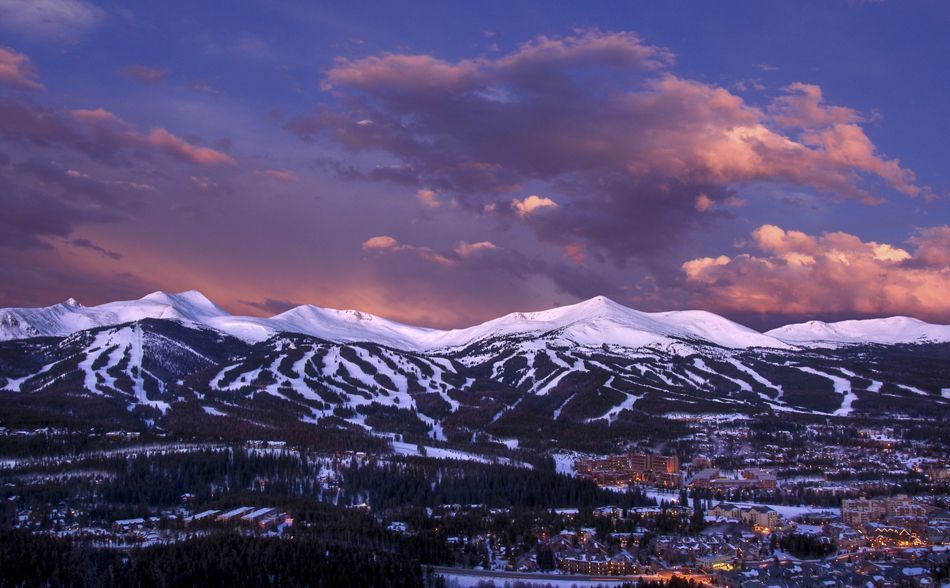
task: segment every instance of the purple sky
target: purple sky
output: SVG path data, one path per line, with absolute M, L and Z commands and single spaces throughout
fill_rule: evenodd
M 0 306 L 40 306 L 74 297 L 87 305 L 154 292 L 198 289 L 235 313 L 272 314 L 301 303 L 360 309 L 418 325 L 461 326 L 516 310 L 537 310 L 602 294 L 640 310 L 707 309 L 762 329 L 806 318 L 838 319 L 907 314 L 934 322 L 950 323 L 950 171 L 948 167 L 950 6 L 942 1 L 734 2 L 726 12 L 712 3 L 388 2 L 323 3 L 282 1 L 206 2 L 108 2 L 96 0 L 0 1 Z

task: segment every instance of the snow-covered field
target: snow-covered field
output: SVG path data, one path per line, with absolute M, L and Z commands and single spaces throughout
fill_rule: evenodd
M 392 444 L 394 451 L 397 455 L 418 456 L 423 456 L 436 459 L 448 459 L 466 461 L 472 461 L 482 463 L 496 463 L 513 466 L 531 468 L 530 464 L 526 464 L 522 462 L 503 457 L 493 457 L 452 449 L 427 446 L 421 446 L 417 444 L 398 441 L 393 440 Z

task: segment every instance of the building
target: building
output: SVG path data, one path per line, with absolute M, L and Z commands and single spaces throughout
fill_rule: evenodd
M 606 552 L 590 554 L 575 549 L 569 552 L 564 552 L 557 557 L 557 568 L 565 573 L 574 574 L 605 576 L 630 575 L 640 572 L 636 558 L 626 550 L 622 549 L 616 554 L 610 557 Z
M 221 514 L 217 516 L 217 521 L 226 523 L 235 520 L 249 512 L 255 509 L 250 506 L 236 508 Z
M 741 516 L 742 509 L 735 505 L 728 503 L 721 503 L 707 511 L 706 515 L 713 518 L 723 520 L 730 520 L 739 521 Z
M 928 515 L 927 507 L 911 499 L 905 495 L 900 495 L 885 499 L 862 499 L 842 500 L 842 522 L 854 528 L 860 528 L 872 522 L 879 522 L 884 521 L 905 526 L 917 527 L 926 525 Z
M 592 479 L 600 485 L 611 486 L 625 486 L 637 484 L 645 484 L 668 488 L 678 488 L 683 484 L 678 457 L 654 454 L 630 452 L 626 454 L 611 456 L 601 459 L 578 460 L 574 465 L 578 474 Z
M 771 508 L 766 506 L 755 506 L 751 508 L 745 509 L 741 512 L 740 518 L 744 523 L 766 532 L 777 527 L 779 523 L 779 517 L 778 512 Z
M 689 483 L 691 487 L 715 489 L 733 489 L 748 488 L 775 489 L 777 485 L 777 477 L 775 471 L 758 468 L 750 468 L 742 471 L 739 478 L 729 478 L 725 476 L 717 468 L 707 468 L 696 472 Z
M 779 524 L 779 513 L 773 509 L 767 506 L 755 506 L 747 508 L 743 508 L 730 503 L 721 503 L 706 512 L 707 516 L 712 517 L 718 520 L 725 520 L 738 521 L 744 524 L 755 527 L 761 530 L 768 530 L 775 529 Z
M 742 475 L 743 480 L 751 481 L 755 487 L 766 489 L 775 489 L 777 486 L 777 476 L 775 470 L 768 470 L 760 468 L 752 468 L 743 470 Z

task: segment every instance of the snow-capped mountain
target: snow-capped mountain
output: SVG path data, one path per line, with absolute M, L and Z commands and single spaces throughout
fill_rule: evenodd
M 0 340 L 16 339 L 41 336 L 65 336 L 91 328 L 116 325 L 150 318 L 157 319 L 171 319 L 187 323 L 211 325 L 215 319 L 230 317 L 227 312 L 196 291 L 189 291 L 176 294 L 156 292 L 137 300 L 112 302 L 92 307 L 84 307 L 72 298 L 62 303 L 42 308 L 14 308 L 0 309 Z
M 446 331 L 430 331 L 417 338 L 421 349 L 436 349 L 461 347 L 480 340 L 501 336 L 556 333 L 555 342 L 566 345 L 575 344 L 589 346 L 614 345 L 631 348 L 654 346 L 667 346 L 678 340 L 700 341 L 728 348 L 741 349 L 753 347 L 790 348 L 788 344 L 708 312 L 702 311 L 679 311 L 648 313 L 630 309 L 601 295 L 576 304 L 537 312 L 516 312 L 469 328 Z
M 534 335 L 562 345 L 641 347 L 665 347 L 683 341 L 735 349 L 813 347 L 848 344 L 884 344 L 950 342 L 950 325 L 937 325 L 906 317 L 822 323 L 818 321 L 789 325 L 761 333 L 712 313 L 697 310 L 648 313 L 632 309 L 601 296 L 571 305 L 535 312 L 516 312 L 466 328 L 442 330 L 411 326 L 356 310 L 339 310 L 303 305 L 271 317 L 233 316 L 196 290 L 174 294 L 155 292 L 137 300 L 113 302 L 86 308 L 72 299 L 49 307 L 0 309 L 0 341 L 41 336 L 63 336 L 95 327 L 116 325 L 148 318 L 176 320 L 183 323 L 211 328 L 251 343 L 263 341 L 278 333 L 304 334 L 339 343 L 371 342 L 402 350 L 419 352 L 464 347 L 478 341 L 497 337 Z
M 914 318 L 902 316 L 896 316 L 888 318 L 844 321 L 831 323 L 816 321 L 788 325 L 765 332 L 770 336 L 792 344 L 812 347 L 863 344 L 875 344 L 888 345 L 950 342 L 950 325 L 940 325 L 927 323 Z
M 0 341 L 41 336 L 64 336 L 90 328 L 115 325 L 146 319 L 172 319 L 183 323 L 211 328 L 249 342 L 263 341 L 276 333 L 283 332 L 306 334 L 337 342 L 372 341 L 399 348 L 416 349 L 420 343 L 433 330 L 405 325 L 366 313 L 353 310 L 325 309 L 310 305 L 303 305 L 269 318 L 231 315 L 199 292 L 193 291 L 171 294 L 159 291 L 137 300 L 113 302 L 91 307 L 84 307 L 72 299 L 49 307 L 0 309 Z
M 196 291 L 172 295 L 158 292 L 137 300 L 85 308 L 72 301 L 46 308 L 0 310 L 4 341 L 0 341 L 0 415 L 28 414 L 30 419 L 102 419 L 125 426 L 150 422 L 190 429 L 251 427 L 254 435 L 270 435 L 287 427 L 324 423 L 379 432 L 419 435 L 464 443 L 481 434 L 503 439 L 578 437 L 578 429 L 592 429 L 591 435 L 627 436 L 661 418 L 771 414 L 812 418 L 880 417 L 950 418 L 950 340 L 944 327 L 904 318 L 846 323 L 796 325 L 762 334 L 702 310 L 644 314 L 602 297 L 551 310 L 507 315 L 469 328 L 444 331 L 408 326 L 364 313 L 301 306 L 270 318 L 232 316 Z

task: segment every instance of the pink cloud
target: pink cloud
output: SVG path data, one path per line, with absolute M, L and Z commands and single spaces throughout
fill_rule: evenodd
M 511 205 L 514 210 L 521 218 L 525 218 L 541 210 L 548 209 L 557 208 L 557 203 L 553 200 L 547 197 L 543 197 L 536 195 L 530 195 L 520 200 L 516 199 L 512 201 Z
M 70 112 L 71 116 L 78 121 L 88 124 L 109 124 L 117 126 L 128 126 L 127 123 L 111 112 L 102 108 L 94 109 L 75 109 Z
M 382 235 L 372 237 L 363 242 L 362 249 L 367 252 L 388 253 L 410 253 L 418 256 L 423 259 L 445 266 L 451 266 L 456 264 L 457 260 L 438 253 L 430 248 L 426 247 L 403 244 L 399 242 L 394 238 L 389 236 Z
M 720 86 L 675 75 L 671 70 L 674 59 L 668 50 L 647 44 L 635 34 L 586 29 L 561 37 L 538 36 L 508 53 L 453 61 L 430 55 L 388 53 L 365 58 L 340 60 L 326 72 L 322 82 L 340 98 L 339 107 L 324 107 L 311 116 L 292 118 L 285 126 L 307 141 L 325 132 L 350 152 L 386 153 L 399 161 L 399 183 L 440 193 L 472 213 L 529 216 L 540 239 L 562 246 L 583 242 L 593 254 L 604 254 L 620 262 L 670 247 L 669 233 L 699 227 L 704 212 L 744 206 L 740 191 L 749 183 L 771 183 L 779 190 L 810 190 L 830 202 L 852 199 L 867 203 L 879 203 L 890 190 L 911 196 L 932 194 L 899 160 L 883 155 L 861 128 L 865 118 L 851 108 L 828 104 L 818 86 L 796 82 L 771 101 L 752 103 Z M 512 204 L 511 193 L 538 182 L 557 192 L 557 205 L 536 216 L 523 204 Z M 350 170 L 348 177 L 396 180 L 392 177 Z M 638 217 L 641 230 L 631 231 L 623 219 Z
M 289 170 L 271 169 L 264 170 L 255 170 L 253 173 L 258 176 L 266 177 L 283 182 L 295 182 L 299 181 L 299 177 L 293 172 Z
M 410 245 L 401 243 L 391 236 L 379 235 L 370 238 L 363 242 L 362 247 L 363 251 L 375 253 L 407 253 L 418 257 L 424 260 L 448 267 L 457 266 L 467 259 L 476 258 L 482 254 L 500 249 L 497 245 L 489 241 L 484 241 L 471 243 L 464 241 L 458 241 L 451 252 L 441 253 L 429 247 Z
M 441 202 L 438 197 L 438 193 L 433 190 L 423 188 L 417 191 L 417 198 L 425 207 L 433 209 L 441 206 Z
M 950 272 L 950 225 L 919 229 L 917 234 L 908 239 L 910 243 L 916 246 L 915 259 L 922 265 L 941 269 L 945 272 Z
M 695 207 L 697 211 L 701 212 L 705 212 L 709 210 L 714 206 L 715 202 L 704 193 L 702 193 L 697 196 L 695 203 Z
M 841 314 L 883 315 L 905 314 L 942 322 L 950 322 L 950 255 L 947 246 L 950 242 L 950 226 L 924 228 L 907 241 L 915 247 L 909 250 L 895 245 L 862 240 L 857 236 L 842 232 L 832 232 L 816 236 L 771 225 L 764 225 L 752 232 L 752 245 L 757 252 L 745 252 L 730 258 L 724 255 L 689 260 L 681 265 L 687 285 L 695 300 L 720 311 L 736 311 L 792 315 Z
M 12 86 L 34 90 L 40 90 L 45 89 L 44 85 L 38 81 L 38 75 L 36 66 L 29 57 L 8 47 L 0 46 L 0 83 Z
M 384 250 L 397 248 L 399 245 L 398 241 L 394 238 L 389 236 L 381 235 L 372 237 L 363 242 L 362 247 L 364 251 Z
M 776 98 L 769 106 L 769 114 L 778 125 L 785 128 L 811 129 L 829 126 L 836 124 L 849 124 L 862 122 L 864 118 L 856 111 L 847 107 L 831 106 L 825 104 L 821 88 L 816 85 L 795 82 L 785 88 L 787 94 Z
M 116 138 L 130 146 L 139 147 L 143 146 L 157 149 L 171 154 L 199 165 L 235 165 L 236 161 L 225 153 L 209 148 L 196 146 L 162 128 L 153 128 L 147 133 L 142 133 L 132 130 L 130 124 L 111 112 L 101 108 L 95 109 L 76 109 L 69 112 L 76 121 L 88 126 L 111 126 L 121 129 Z
M 236 165 L 236 161 L 228 155 L 219 151 L 209 148 L 196 146 L 162 128 L 154 128 L 147 134 L 132 133 L 128 136 L 134 140 L 144 145 L 157 148 L 178 156 L 199 165 Z
M 111 112 L 102 108 L 61 111 L 43 108 L 24 102 L 8 100 L 0 102 L 0 135 L 12 137 L 18 142 L 44 146 L 57 146 L 77 150 L 96 160 L 113 164 L 123 161 L 121 155 L 128 153 L 143 154 L 149 152 L 168 154 L 178 159 L 202 166 L 221 165 L 236 165 L 237 161 L 222 151 L 196 145 L 162 128 L 154 128 L 147 133 L 136 130 L 133 125 Z
M 563 250 L 566 257 L 576 264 L 579 265 L 583 264 L 587 259 L 587 253 L 586 246 L 581 243 L 569 243 L 563 246 Z
M 472 243 L 462 241 L 457 243 L 454 249 L 455 253 L 464 258 L 486 251 L 497 249 L 497 246 L 493 243 L 489 241 L 484 241 Z

